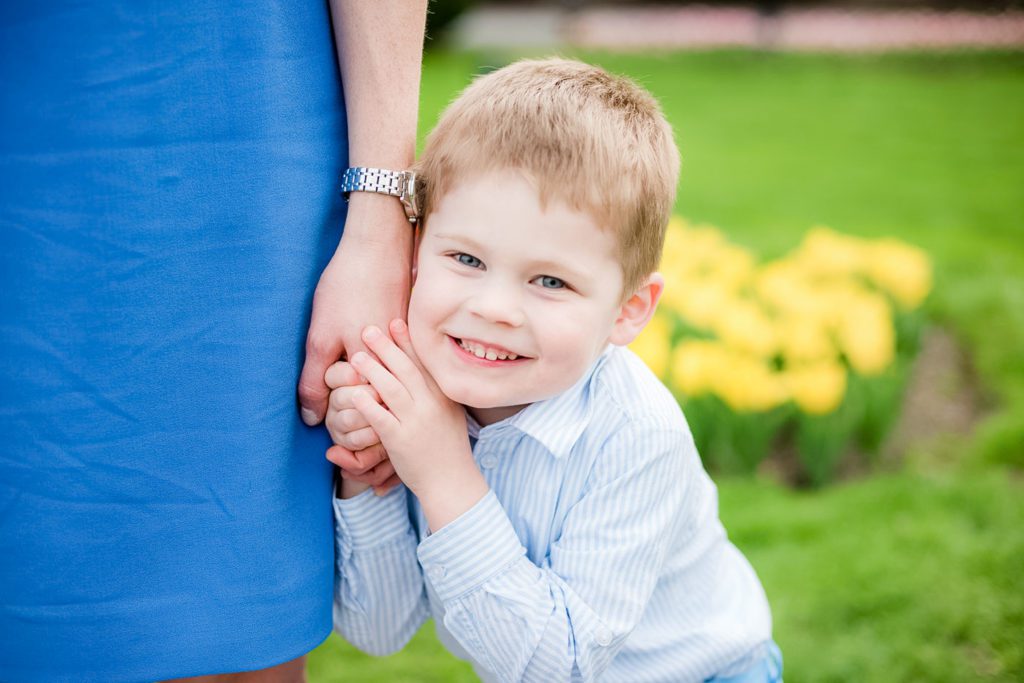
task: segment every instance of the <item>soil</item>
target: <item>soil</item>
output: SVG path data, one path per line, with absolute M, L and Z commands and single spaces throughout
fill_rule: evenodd
M 969 436 L 978 422 L 990 409 L 992 403 L 985 395 L 969 355 L 950 331 L 934 326 L 927 329 L 922 338 L 921 348 L 908 381 L 901 413 L 882 449 L 883 461 L 899 460 L 910 448 L 948 436 Z
M 969 437 L 977 423 L 989 410 L 991 402 L 985 395 L 967 352 L 950 331 L 934 326 L 925 330 L 921 340 L 921 347 L 907 382 L 901 412 L 881 448 L 876 465 L 887 470 L 899 466 L 911 450 L 923 449 L 941 452 L 945 449 L 928 447 L 950 442 L 950 437 Z M 797 487 L 809 486 L 798 457 L 791 435 L 781 434 L 775 452 L 758 468 L 761 474 Z M 868 454 L 852 449 L 838 462 L 835 480 L 840 481 L 860 478 L 870 473 L 874 465 Z

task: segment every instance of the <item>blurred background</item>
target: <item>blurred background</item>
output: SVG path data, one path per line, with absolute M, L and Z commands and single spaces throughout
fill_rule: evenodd
M 474 77 L 523 56 L 570 55 L 629 76 L 655 93 L 673 126 L 683 159 L 679 194 L 662 268 L 669 283 L 659 315 L 633 347 L 676 393 L 720 491 L 722 520 L 766 586 L 789 681 L 1020 681 L 1024 679 L 1024 13 L 1020 2 L 985 0 L 764 0 L 758 4 L 617 2 L 482 2 L 432 1 L 419 117 L 421 142 L 446 104 Z M 443 651 L 428 623 L 402 654 L 368 658 L 333 636 L 309 657 L 310 681 L 474 681 L 471 669 Z

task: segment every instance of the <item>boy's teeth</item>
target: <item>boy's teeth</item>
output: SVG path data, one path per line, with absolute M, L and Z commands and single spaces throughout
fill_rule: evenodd
M 513 353 L 499 352 L 480 345 L 460 340 L 459 343 L 461 347 L 475 356 L 482 359 L 492 360 L 515 360 L 519 357 Z

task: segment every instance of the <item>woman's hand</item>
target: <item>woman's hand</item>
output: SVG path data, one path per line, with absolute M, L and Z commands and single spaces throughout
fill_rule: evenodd
M 325 379 L 328 366 L 342 358 L 365 348 L 358 333 L 368 324 L 385 324 L 389 319 L 405 316 L 411 284 L 413 231 L 400 204 L 394 197 L 361 192 L 354 193 L 350 201 L 345 230 L 337 251 L 322 274 L 314 295 L 313 307 L 306 345 L 306 356 L 298 384 L 298 394 L 303 422 L 312 426 L 322 421 L 327 413 L 330 389 Z M 341 467 L 344 479 L 371 486 L 381 494 L 399 483 L 383 447 L 364 433 L 348 447 L 335 447 L 328 451 L 328 459 Z M 331 437 L 339 436 L 334 429 Z
M 367 325 L 385 326 L 390 319 L 405 317 L 411 285 L 413 231 L 399 202 L 394 197 L 358 191 L 352 195 L 344 232 L 336 252 L 322 274 L 314 294 L 312 311 L 305 349 L 306 355 L 298 385 L 298 394 L 303 422 L 311 426 L 322 421 L 326 413 L 329 389 L 325 381 L 326 370 L 334 362 L 366 348 L 360 338 L 360 331 Z

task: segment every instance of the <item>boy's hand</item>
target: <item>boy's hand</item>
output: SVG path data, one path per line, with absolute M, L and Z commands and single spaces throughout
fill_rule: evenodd
M 436 530 L 469 508 L 487 492 L 487 485 L 475 464 L 469 442 L 464 408 L 444 395 L 430 376 L 422 368 L 409 340 L 408 329 L 402 320 L 393 320 L 389 328 L 395 342 L 376 327 L 367 327 L 363 333 L 363 340 L 380 361 L 363 352 L 355 354 L 350 361 L 357 372 L 368 380 L 376 396 L 366 387 L 355 390 L 350 397 L 352 404 L 378 435 L 401 479 L 419 499 L 432 529 Z
M 351 396 L 354 391 L 359 390 L 372 392 L 374 399 L 379 401 L 379 397 L 348 363 L 338 362 L 330 367 L 325 376 L 325 382 L 332 390 L 324 423 L 336 445 L 327 450 L 327 459 L 341 468 L 348 498 L 372 486 L 378 495 L 385 493 L 400 482 L 377 435 L 362 416 L 352 405 Z M 359 482 L 361 486 L 353 486 L 353 482 Z

